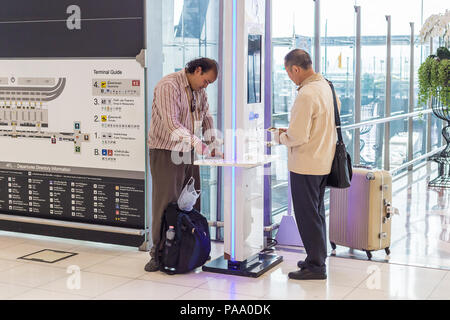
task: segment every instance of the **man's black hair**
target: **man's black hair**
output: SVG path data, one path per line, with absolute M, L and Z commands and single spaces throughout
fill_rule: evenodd
M 218 74 L 218 68 L 219 70 L 218 64 L 215 60 L 207 58 L 202 57 L 202 58 L 195 59 L 187 63 L 186 68 L 187 73 L 191 74 L 195 72 L 195 70 L 199 67 L 201 67 L 202 71 L 202 73 L 206 73 L 212 70 L 214 71 L 217 76 Z

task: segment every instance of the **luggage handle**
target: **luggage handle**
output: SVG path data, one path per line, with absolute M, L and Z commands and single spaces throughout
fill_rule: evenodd
M 385 232 L 383 232 L 379 234 L 379 238 L 382 239 L 386 239 L 388 236 L 389 235 Z
M 387 223 L 392 217 L 394 215 L 399 215 L 399 211 L 398 208 L 392 207 L 392 205 L 388 202 L 385 200 L 386 211 L 386 215 L 383 219 L 383 223 Z
M 392 217 L 394 215 L 399 215 L 399 211 L 398 208 L 392 207 L 393 206 L 389 204 L 386 209 L 386 212 L 389 217 Z

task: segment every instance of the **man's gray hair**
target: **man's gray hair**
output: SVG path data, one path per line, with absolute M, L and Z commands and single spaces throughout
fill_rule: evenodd
M 294 65 L 298 66 L 305 70 L 306 70 L 312 67 L 312 61 L 310 56 L 306 51 L 299 49 L 295 49 L 291 51 L 285 56 L 285 65 L 286 67 L 290 67 Z

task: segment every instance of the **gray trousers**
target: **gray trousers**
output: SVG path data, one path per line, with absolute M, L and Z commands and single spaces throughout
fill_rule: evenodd
M 150 251 L 150 257 L 155 258 L 156 248 L 160 241 L 161 227 L 164 211 L 170 202 L 176 202 L 181 192 L 191 176 L 195 178 L 195 189 L 200 191 L 200 172 L 199 167 L 193 165 L 194 159 L 194 152 L 192 151 L 190 155 L 185 153 L 179 153 L 179 158 L 186 159 L 192 159 L 190 163 L 175 164 L 172 160 L 172 151 L 155 149 L 149 149 L 150 167 L 152 178 L 152 224 L 151 228 L 153 245 Z M 200 212 L 200 197 L 199 197 L 194 208 Z

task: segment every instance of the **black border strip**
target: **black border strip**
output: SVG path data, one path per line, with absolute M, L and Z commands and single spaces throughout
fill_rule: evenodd
M 21 259 L 31 261 L 41 262 L 51 264 L 67 259 L 76 255 L 78 255 L 78 253 L 74 253 L 61 251 L 50 249 L 44 249 L 39 251 L 20 257 L 16 259 Z M 58 253 L 61 253 L 65 254 L 65 253 L 69 254 L 69 255 L 50 262 L 45 260 L 34 258 L 29 258 L 27 259 L 26 257 L 40 253 L 46 251 L 50 251 Z
M 133 235 L 91 230 L 71 228 L 47 225 L 28 223 L 18 222 L 14 221 L 0 220 L 0 230 L 7 231 L 55 237 L 69 239 L 80 240 L 97 242 L 109 244 L 121 245 L 133 247 L 140 247 L 146 240 L 145 235 Z

